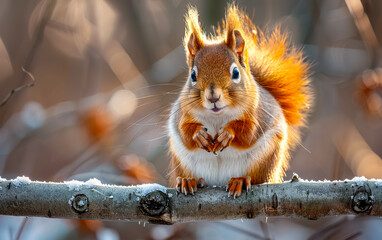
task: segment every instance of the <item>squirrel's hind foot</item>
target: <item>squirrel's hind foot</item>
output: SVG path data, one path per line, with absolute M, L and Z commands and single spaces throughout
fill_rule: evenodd
M 193 196 L 199 186 L 200 189 L 201 188 L 205 187 L 205 180 L 202 178 L 199 179 L 197 183 L 195 178 L 179 177 L 177 177 L 176 180 L 176 189 L 178 193 L 183 193 L 187 196 L 190 192 Z
M 245 177 L 231 178 L 226 187 L 226 191 L 228 191 L 228 197 L 233 196 L 235 200 L 235 198 L 240 196 L 243 188 L 248 192 L 251 186 L 251 179 L 250 175 Z

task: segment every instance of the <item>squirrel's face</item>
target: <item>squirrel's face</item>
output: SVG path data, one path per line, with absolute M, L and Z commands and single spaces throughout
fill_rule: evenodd
M 181 98 L 182 109 L 186 111 L 203 111 L 202 114 L 208 113 L 221 114 L 234 110 L 245 111 L 248 109 L 248 104 L 252 102 L 249 98 L 256 97 L 256 85 L 251 76 L 248 66 L 247 50 L 245 46 L 245 41 L 240 31 L 236 29 L 230 29 L 226 31 L 225 39 L 217 40 L 211 43 L 204 35 L 197 20 L 197 12 L 190 12 L 187 20 L 188 26 L 184 42 L 189 70 L 189 75 L 187 83 Z
M 195 55 L 191 64 L 189 74 L 187 86 L 187 91 L 193 96 L 193 100 L 199 99 L 198 108 L 216 114 L 221 114 L 230 109 L 239 108 L 245 100 L 241 98 L 245 97 L 246 84 L 244 83 L 248 82 L 248 76 L 245 69 L 239 61 L 235 53 L 228 48 L 224 43 L 217 43 L 202 47 Z

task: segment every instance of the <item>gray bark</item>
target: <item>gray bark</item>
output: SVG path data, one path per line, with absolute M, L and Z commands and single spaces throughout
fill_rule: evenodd
M 359 215 L 382 216 L 382 181 L 357 178 L 350 180 L 329 182 L 331 181 L 317 182 L 300 180 L 296 174 L 291 181 L 278 184 L 263 184 L 252 186 L 248 193 L 244 193 L 236 199 L 229 198 L 223 187 L 208 187 L 197 191 L 194 196 L 181 194 L 177 195 L 176 190 L 155 185 L 154 188 L 140 185 L 131 187 L 97 184 L 86 182 L 79 185 L 64 183 L 25 181 L 0 179 L 0 214 L 19 216 L 33 216 L 58 218 L 113 220 L 144 221 L 152 223 L 163 224 L 208 220 L 241 219 L 248 219 L 260 216 L 280 216 L 316 219 L 326 216 L 341 215 Z

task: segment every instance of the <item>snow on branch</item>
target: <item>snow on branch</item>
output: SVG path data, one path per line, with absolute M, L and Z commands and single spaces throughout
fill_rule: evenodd
M 223 187 L 208 187 L 197 191 L 194 196 L 177 195 L 176 190 L 164 187 L 158 184 L 147 184 L 135 186 L 119 186 L 102 184 L 98 179 L 91 179 L 85 182 L 75 180 L 62 183 L 32 181 L 26 177 L 21 177 L 11 180 L 0 178 L 0 214 L 4 215 L 25 216 L 33 216 L 57 218 L 142 221 L 160 224 L 170 224 L 182 222 L 209 220 L 240 219 L 248 219 L 260 216 L 280 216 L 316 219 L 326 216 L 341 215 L 359 215 L 382 216 L 382 180 L 369 180 L 363 177 L 342 181 L 305 181 L 294 175 L 291 181 L 278 184 L 263 184 L 252 186 L 249 192 L 235 199 L 228 197 Z

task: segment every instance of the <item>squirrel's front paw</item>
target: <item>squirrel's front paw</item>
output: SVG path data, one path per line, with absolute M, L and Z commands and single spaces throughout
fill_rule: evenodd
M 235 198 L 240 196 L 243 188 L 247 190 L 245 191 L 248 192 L 251 186 L 251 178 L 251 177 L 249 176 L 245 177 L 231 178 L 226 187 L 226 191 L 230 191 L 228 193 L 228 197 L 233 196 L 235 200 Z
M 184 195 L 188 195 L 190 192 L 193 196 L 199 186 L 199 188 L 203 188 L 205 186 L 205 182 L 203 178 L 200 178 L 197 183 L 195 178 L 177 177 L 176 179 L 177 183 L 176 185 L 176 189 L 178 193 L 180 192 L 186 194 Z
M 207 151 L 207 152 L 211 152 L 213 149 L 213 140 L 212 136 L 207 133 L 207 128 L 203 127 L 200 127 L 199 131 L 198 131 L 194 134 L 193 139 L 198 145 L 201 148 Z
M 234 136 L 232 132 L 223 127 L 223 128 L 220 129 L 215 137 L 214 142 L 213 153 L 215 154 L 220 151 L 220 152 L 222 151 L 231 144 L 232 141 Z

